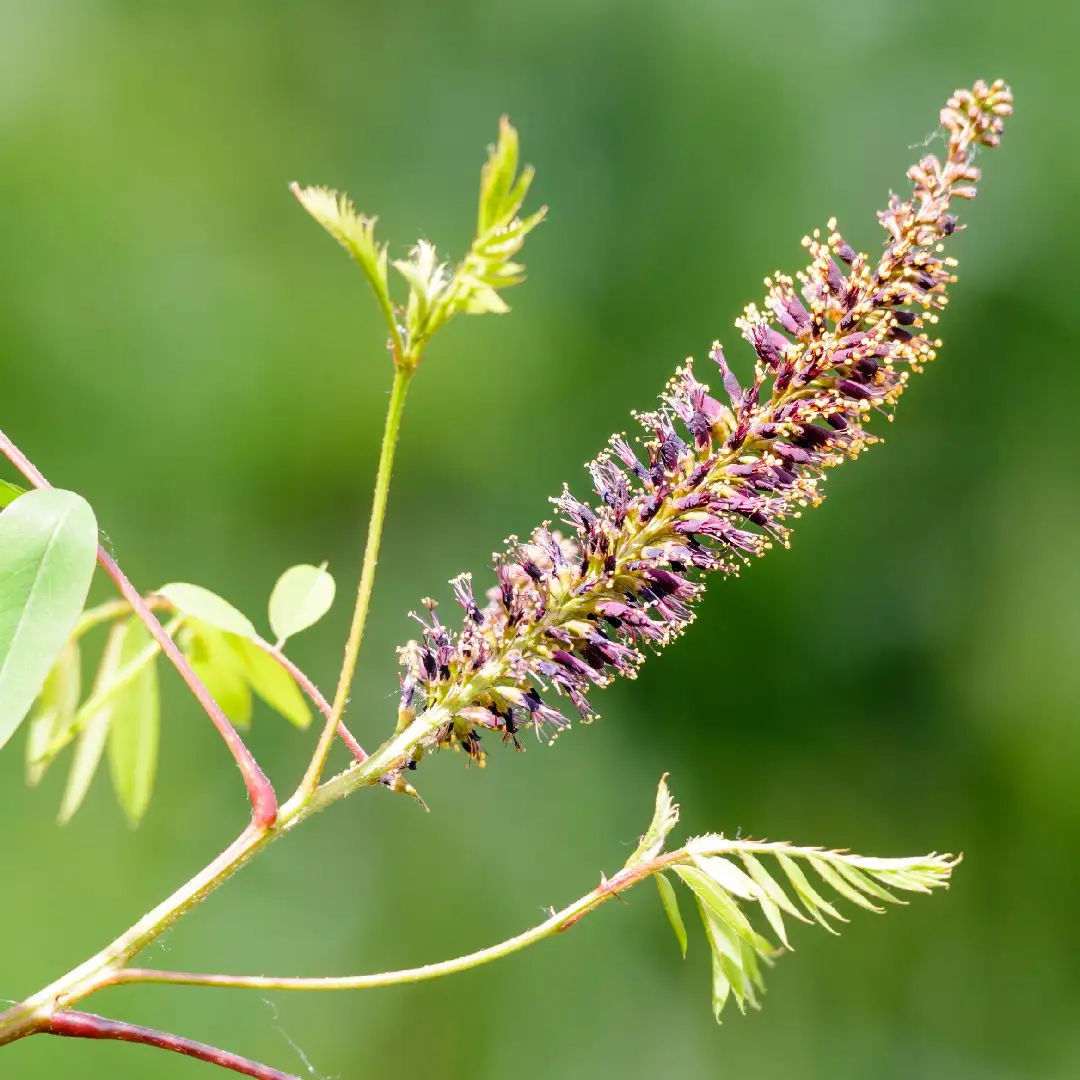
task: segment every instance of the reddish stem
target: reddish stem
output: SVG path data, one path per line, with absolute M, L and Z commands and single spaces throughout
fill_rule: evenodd
M 329 719 L 332 710 L 331 706 L 311 679 L 276 646 L 257 635 L 254 639 L 255 644 L 273 658 L 287 671 L 300 687 L 313 701 L 325 718 Z M 362 747 L 343 722 L 339 722 L 336 732 L 359 763 L 364 762 L 368 756 Z
M 61 1011 L 54 1014 L 39 1032 L 60 1036 L 91 1039 L 116 1040 L 145 1045 L 186 1055 L 259 1080 L 300 1080 L 295 1074 L 289 1074 L 209 1045 L 145 1027 L 109 1019 L 93 1014 L 74 1011 Z
M 367 760 L 368 755 L 343 722 L 339 721 L 337 731 L 339 736 L 353 755 L 357 763 L 362 763 Z
M 193 694 L 208 714 L 233 756 L 242 774 L 252 806 L 253 822 L 258 828 L 265 829 L 273 825 L 277 816 L 277 800 L 272 786 L 238 733 L 142 597 L 109 554 L 99 546 L 97 560 L 173 664 Z M 0 430 L 0 449 L 31 484 L 40 489 L 52 487 L 46 478 L 4 433 Z

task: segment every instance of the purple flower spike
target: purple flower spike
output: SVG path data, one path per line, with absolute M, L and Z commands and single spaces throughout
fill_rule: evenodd
M 914 185 L 909 201 L 894 195 L 878 217 L 887 234 L 884 251 L 876 262 L 847 245 L 830 221 L 827 238 L 817 232 L 803 240 L 811 264 L 794 278 L 779 274 L 767 280 L 763 309 L 750 305 L 736 322 L 756 354 L 753 378 L 745 389 L 729 367 L 719 342 L 710 349 L 731 408 L 712 397 L 688 360 L 669 383 L 658 410 L 637 417 L 645 431 L 636 450 L 622 434 L 588 467 L 601 504 L 591 507 L 565 490 L 554 502 L 573 535 L 565 539 L 546 524 L 496 558 L 497 584 L 483 609 L 476 604 L 468 574 L 452 582 L 465 617 L 462 633 L 452 638 L 429 601 L 420 640 L 398 650 L 405 670 L 401 680 L 401 714 L 407 721 L 422 710 L 441 709 L 447 719 L 430 740 L 437 745 L 455 744 L 482 762 L 478 729 L 497 731 L 520 748 L 517 732 L 525 724 L 556 735 L 570 722 L 544 699 L 563 694 L 587 720 L 594 714 L 587 695 L 619 675 L 635 677 L 645 644 L 657 648 L 677 637 L 691 621 L 708 572 L 730 575 L 775 544 L 788 545 L 788 518 L 822 501 L 823 472 L 876 441 L 863 425 L 875 412 L 893 409 L 909 378 L 933 358 L 939 345 L 922 330 L 944 305 L 955 263 L 942 256 L 942 244 L 959 229 L 949 203 L 974 195 L 974 151 L 996 145 L 1011 107 L 1011 92 L 1000 82 L 956 93 L 940 116 L 949 136 L 946 159 L 925 156 L 908 174 Z

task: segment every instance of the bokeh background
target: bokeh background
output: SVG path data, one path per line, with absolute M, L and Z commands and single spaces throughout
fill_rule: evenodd
M 826 507 L 800 522 L 792 551 L 774 553 L 736 581 L 714 584 L 688 637 L 601 698 L 602 720 L 521 755 L 496 749 L 483 772 L 445 754 L 418 775 L 432 814 L 382 791 L 359 794 L 276 846 L 149 952 L 153 966 L 311 974 L 379 970 L 446 957 L 518 933 L 619 866 L 646 825 L 657 777 L 669 770 L 687 832 L 719 829 L 886 854 L 964 851 L 954 889 L 880 918 L 859 911 L 840 939 L 804 927 L 772 974 L 763 1012 L 712 1022 L 706 947 L 697 930 L 682 962 L 651 887 L 601 910 L 564 937 L 484 970 L 432 984 L 333 997 L 154 988 L 110 992 L 92 1007 L 204 1039 L 316 1078 L 714 1078 L 1056 1080 L 1080 1077 L 1080 673 L 1075 294 L 1080 148 L 1073 105 L 1078 7 L 1061 3 L 906 4 L 605 0 L 302 3 L 9 0 L 0 7 L 0 421 L 54 481 L 88 496 L 124 567 L 144 589 L 175 579 L 204 583 L 258 618 L 277 573 L 292 562 L 329 560 L 347 597 L 353 585 L 390 371 L 377 316 L 358 272 L 287 194 L 290 179 L 346 187 L 399 253 L 420 235 L 456 256 L 470 238 L 478 168 L 503 111 L 516 122 L 550 217 L 525 250 L 530 276 L 506 318 L 459 319 L 432 348 L 411 395 L 370 629 L 349 718 L 365 743 L 376 743 L 394 723 L 395 646 L 413 634 L 406 612 L 467 567 L 483 582 L 489 551 L 551 514 L 546 500 L 567 478 L 586 491 L 581 464 L 659 393 L 676 363 L 720 336 L 749 365 L 731 322 L 773 269 L 801 266 L 800 236 L 835 212 L 858 247 L 880 243 L 874 212 L 935 128 L 937 109 L 955 86 L 1003 74 L 1016 88 L 1017 111 L 956 246 L 962 278 L 941 328 L 947 347 L 905 398 L 886 445 L 830 477 Z M 143 828 L 127 828 L 102 776 L 72 826 L 54 825 L 64 769 L 27 792 L 15 743 L 0 758 L 0 997 L 20 998 L 97 949 L 228 842 L 246 817 L 238 777 L 206 720 L 169 672 L 159 787 Z M 203 1078 L 207 1065 L 133 1047 L 36 1038 L 3 1049 L 3 1077 Z M 312 740 L 263 710 L 251 741 L 282 791 L 297 779 Z M 349 614 L 344 600 L 322 626 L 295 641 L 294 656 L 330 690 Z

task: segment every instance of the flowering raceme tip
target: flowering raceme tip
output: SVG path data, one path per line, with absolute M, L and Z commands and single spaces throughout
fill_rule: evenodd
M 600 504 L 582 503 L 566 489 L 553 501 L 574 535 L 565 537 L 544 523 L 523 543 L 513 537 L 495 562 L 497 582 L 482 607 L 475 598 L 468 573 L 451 583 L 465 614 L 462 631 L 452 635 L 429 600 L 421 637 L 402 648 L 400 728 L 425 711 L 440 709 L 446 720 L 432 735 L 434 745 L 459 745 L 481 763 L 480 729 L 495 731 L 519 747 L 523 728 L 553 736 L 570 723 L 554 702 L 565 696 L 585 720 L 594 716 L 588 692 L 622 674 L 634 678 L 646 646 L 662 647 L 691 623 L 707 572 L 731 573 L 775 544 L 788 545 L 788 519 L 821 502 L 823 472 L 876 441 L 865 425 L 875 412 L 890 415 L 909 378 L 931 360 L 940 344 L 927 333 L 945 304 L 956 261 L 943 257 L 943 242 L 960 227 L 950 210 L 953 199 L 972 199 L 980 173 L 973 162 L 979 147 L 996 147 L 1013 98 L 1002 81 L 956 92 L 940 114 L 948 138 L 945 160 L 928 154 L 908 171 L 914 190 L 907 201 L 893 195 L 878 216 L 888 236 L 877 262 L 849 247 L 830 220 L 827 234 L 804 238 L 811 264 L 794 279 L 779 273 L 768 279 L 764 310 L 750 304 L 736 323 L 757 357 L 751 384 L 739 385 L 718 342 L 711 349 L 726 401 L 712 395 L 688 359 L 667 386 L 660 408 L 636 416 L 646 433 L 638 450 L 621 434 L 588 466 Z

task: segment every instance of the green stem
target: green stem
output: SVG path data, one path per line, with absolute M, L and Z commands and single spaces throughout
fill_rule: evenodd
M 361 573 L 351 627 L 345 648 L 344 657 L 334 700 L 314 754 L 303 779 L 292 800 L 302 804 L 311 800 L 317 788 L 328 758 L 335 733 L 344 713 L 355 673 L 369 610 L 387 505 L 395 453 L 408 387 L 416 367 L 415 362 L 399 362 L 396 366 L 385 423 Z
M 683 848 L 624 869 L 610 879 L 531 929 L 497 944 L 453 959 L 418 967 L 373 974 L 338 977 L 277 977 L 207 974 L 130 968 L 115 972 L 105 985 L 112 986 L 130 983 L 146 983 L 274 990 L 335 990 L 366 989 L 424 981 L 462 972 L 508 956 L 568 929 L 582 916 L 674 862 L 686 861 L 689 857 Z
M 418 746 L 445 722 L 448 715 L 439 707 L 419 716 L 407 729 L 389 740 L 362 763 L 357 763 L 319 788 L 304 804 L 294 799 L 282 807 L 273 827 L 251 824 L 230 846 L 198 873 L 98 953 L 57 980 L 0 1015 L 0 1046 L 47 1028 L 51 1016 L 59 1009 L 70 1007 L 108 984 L 127 963 L 237 872 L 253 856 L 307 818 L 360 787 L 375 785 L 383 777 L 399 769 Z
M 122 618 L 131 613 L 131 606 L 124 600 L 116 600 L 107 602 L 85 611 L 79 619 L 71 635 L 72 639 L 78 639 L 102 624 Z
M 320 787 L 320 779 L 351 688 L 369 608 L 385 515 L 396 445 L 408 386 L 419 356 L 398 354 L 388 407 L 357 599 L 335 699 L 305 778 L 291 800 L 272 815 L 260 815 L 224 852 L 96 955 L 29 998 L 0 1014 L 0 1046 L 46 1028 L 52 1015 L 100 989 L 150 943 L 237 872 L 254 854 L 313 814 L 360 787 L 369 786 L 401 768 L 421 744 L 448 719 L 444 708 L 431 709 L 369 756 Z M 129 588 L 123 592 L 130 606 L 146 607 L 141 598 Z M 110 607 L 107 618 L 120 613 Z M 172 640 L 161 630 L 161 635 L 172 646 Z

